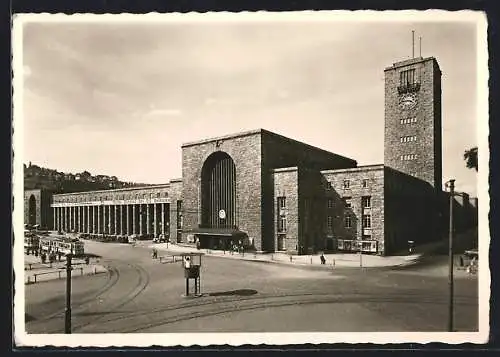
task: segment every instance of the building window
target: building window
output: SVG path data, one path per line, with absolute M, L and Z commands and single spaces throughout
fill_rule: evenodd
M 368 186 L 368 181 L 370 180 L 366 179 L 363 179 L 362 182 L 362 186 L 363 188 L 367 188 Z
M 281 233 L 286 232 L 287 224 L 286 216 L 282 216 L 278 218 L 278 232 Z
M 281 196 L 283 197 L 279 197 L 277 198 L 278 204 L 278 206 L 280 210 L 285 209 L 286 209 L 286 197 L 285 197 Z
M 400 119 L 400 124 L 408 124 L 415 123 L 417 122 L 417 118 L 415 117 L 410 118 Z
M 418 154 L 405 154 L 407 155 L 402 155 L 400 156 L 400 160 L 404 160 L 405 161 L 410 160 L 414 160 L 418 159 Z
M 182 207 L 182 200 L 177 200 L 177 229 L 182 229 L 183 222 Z
M 352 208 L 352 202 L 351 197 L 345 197 L 343 198 L 344 202 L 345 208 Z
M 327 201 L 327 207 L 328 209 L 332 209 L 333 207 L 333 198 L 328 198 Z
M 346 216 L 344 222 L 345 228 L 351 228 L 351 223 L 352 225 L 351 218 L 350 216 Z
M 333 223 L 333 217 L 331 216 L 327 216 L 327 227 L 330 231 L 332 229 Z
M 365 208 L 371 208 L 371 196 L 364 196 L 366 197 L 362 197 L 362 207 Z
M 344 189 L 349 189 L 350 187 L 350 181 L 348 180 L 344 180 L 343 185 Z
M 369 215 L 363 215 L 362 221 L 363 227 L 364 228 L 371 228 L 371 216 Z
M 418 139 L 417 138 L 414 134 L 414 136 L 406 136 L 400 137 L 400 142 L 404 143 L 409 142 L 414 142 Z
M 400 72 L 400 85 L 401 87 L 405 87 L 410 86 L 417 83 L 416 73 L 415 69 L 408 69 L 410 70 L 405 70 Z

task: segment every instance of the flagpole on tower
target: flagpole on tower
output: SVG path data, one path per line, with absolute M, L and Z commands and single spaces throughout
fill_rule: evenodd
M 414 32 L 416 31 L 412 30 L 412 60 L 414 57 L 414 46 L 415 48 L 414 43 Z

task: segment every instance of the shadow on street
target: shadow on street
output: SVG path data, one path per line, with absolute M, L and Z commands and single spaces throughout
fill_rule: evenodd
M 240 289 L 236 290 L 210 293 L 207 295 L 212 296 L 249 296 L 254 295 L 258 293 L 256 290 L 250 289 Z

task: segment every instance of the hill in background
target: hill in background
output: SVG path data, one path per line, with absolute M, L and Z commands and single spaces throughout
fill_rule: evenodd
M 84 171 L 80 173 L 65 173 L 55 170 L 34 165 L 30 162 L 28 165 L 24 164 L 24 190 L 37 189 L 46 189 L 56 193 L 86 192 L 87 191 L 115 189 L 142 186 L 147 186 L 151 184 L 128 182 L 120 181 L 116 176 L 100 175 L 92 175 L 89 171 Z

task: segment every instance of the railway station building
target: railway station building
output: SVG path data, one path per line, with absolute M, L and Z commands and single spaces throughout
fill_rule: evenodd
M 417 244 L 438 239 L 447 227 L 447 196 L 442 190 L 441 72 L 436 59 L 420 57 L 396 63 L 385 69 L 385 111 L 384 164 L 358 166 L 355 160 L 261 129 L 182 144 L 182 177 L 161 185 L 51 195 L 48 228 L 98 235 L 136 235 L 147 237 L 167 236 L 171 242 L 191 244 L 198 240 L 202 248 L 227 249 L 232 241 L 243 241 L 248 248 L 260 252 L 287 252 L 291 254 L 306 254 L 318 251 L 346 252 L 359 250 L 384 255 L 406 249 L 410 240 Z M 477 215 L 477 201 L 463 195 L 461 206 L 467 206 L 467 214 Z M 31 220 L 31 202 L 25 208 Z M 31 200 L 31 193 L 25 193 L 25 200 Z

